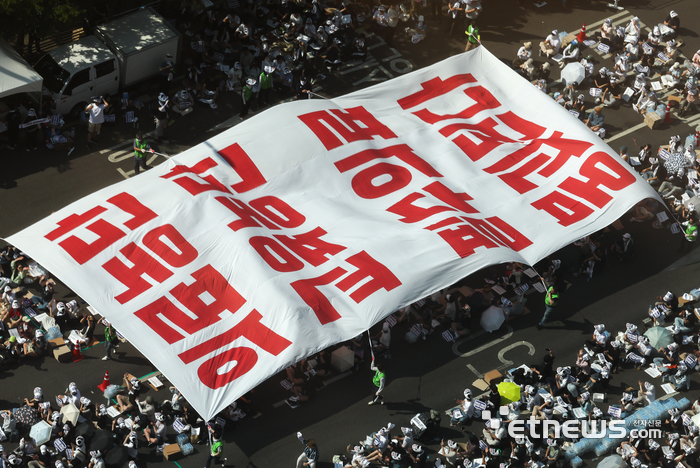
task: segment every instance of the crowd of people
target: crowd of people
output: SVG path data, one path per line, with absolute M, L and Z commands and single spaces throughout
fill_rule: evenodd
M 549 95 L 581 120 L 602 138 L 606 136 L 603 108 L 617 108 L 627 104 L 643 117 L 647 113 L 656 113 L 662 123 L 669 109 L 669 103 L 660 101 L 663 90 L 678 90 L 671 101 L 679 106 L 679 117 L 698 110 L 698 73 L 700 69 L 700 51 L 695 52 L 690 59 L 683 59 L 678 49 L 683 41 L 677 36 L 681 18 L 675 11 L 671 11 L 665 21 L 653 27 L 647 35 L 642 32 L 639 17 L 632 18 L 628 24 L 615 26 L 611 19 L 605 19 L 599 30 L 588 36 L 584 32 L 574 36 L 554 30 L 539 44 L 539 56 L 546 61 L 536 66 L 532 42 L 526 42 L 519 48 L 512 66 L 541 90 Z M 579 62 L 585 71 L 579 80 L 562 80 L 563 89 L 553 90 L 550 75 L 550 63 L 558 63 L 562 69 L 569 63 Z M 614 65 L 610 67 L 601 65 L 596 73 L 592 55 L 583 56 L 587 40 L 592 47 L 601 47 L 610 54 Z M 651 86 L 654 80 L 659 84 L 655 87 Z

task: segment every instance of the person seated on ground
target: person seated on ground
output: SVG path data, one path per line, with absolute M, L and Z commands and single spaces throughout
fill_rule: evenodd
M 583 349 L 581 349 L 578 354 L 577 359 L 575 363 L 577 376 L 582 375 L 586 376 L 587 379 L 591 374 L 590 358 L 590 354 Z
M 134 400 L 141 415 L 145 415 L 148 419 L 152 421 L 154 420 L 155 408 L 153 400 L 153 397 L 149 395 L 144 399 L 140 399 Z
M 687 112 L 692 110 L 696 111 L 696 112 L 700 110 L 700 100 L 698 97 L 698 89 L 685 89 L 685 97 L 681 101 L 679 109 L 679 116 L 684 117 Z
M 654 305 L 663 305 L 667 307 L 674 314 L 677 310 L 679 305 L 678 301 L 678 297 L 671 291 L 667 291 L 664 296 L 657 296 L 656 301 Z
M 696 323 L 696 318 L 694 313 L 690 310 L 686 309 L 682 309 L 674 320 L 674 325 L 678 328 L 680 332 L 687 334 L 692 334 Z
M 502 298 L 501 306 L 500 306 L 506 315 L 506 323 L 511 316 L 518 316 L 524 314 L 525 303 L 527 302 L 527 298 L 525 297 L 524 293 L 517 294 L 517 299 L 514 303 L 509 300 Z
M 602 138 L 605 136 L 605 128 L 603 127 L 605 118 L 602 112 L 602 107 L 598 106 L 593 111 L 589 113 L 588 117 L 584 123 L 595 133 Z
M 500 446 L 504 442 L 505 442 L 508 436 L 506 426 L 500 418 L 493 418 L 485 422 L 485 427 L 482 432 L 484 439 L 489 446 L 494 447 Z
M 413 435 L 413 429 L 409 427 L 401 427 L 402 436 L 394 436 L 393 439 L 398 442 L 403 452 L 405 452 L 410 449 L 414 442 Z
M 669 14 L 665 20 L 664 20 L 663 24 L 672 30 L 674 32 L 664 35 L 664 38 L 667 39 L 674 37 L 678 34 L 678 30 L 680 26 L 680 19 L 678 14 L 672 9 Z
M 463 426 L 474 417 L 480 417 L 481 412 L 475 408 L 474 400 L 471 389 L 464 389 L 464 399 L 462 400 L 457 399 L 456 402 L 462 407 L 458 409 L 458 414 L 453 413 L 451 416 L 451 425 L 452 427 L 460 425 Z
M 139 397 L 141 389 L 139 380 L 135 378 L 129 378 L 129 374 L 125 374 L 124 378 L 127 384 L 128 395 L 118 394 L 116 398 L 119 407 L 120 413 L 131 411 L 136 407 L 136 401 Z
M 521 74 L 529 81 L 534 81 L 537 70 L 535 66 L 534 61 L 531 57 L 525 61 L 519 66 Z
M 560 396 L 572 404 L 574 398 L 578 396 L 578 392 L 574 384 L 569 382 L 570 371 L 570 367 L 559 367 L 557 371 L 556 377 L 549 378 L 548 381 L 551 397 Z
M 641 33 L 641 29 L 640 22 L 638 17 L 633 17 L 625 28 L 625 32 L 626 36 L 624 40 L 627 43 L 632 43 L 636 44 L 640 42 Z
M 531 412 L 535 406 L 540 406 L 542 403 L 542 397 L 535 386 L 530 385 L 526 385 L 521 395 L 521 401 L 525 406 L 525 410 Z
M 653 363 L 658 370 L 663 374 L 667 374 L 671 372 L 671 370 L 675 368 L 678 362 L 679 356 L 678 348 L 679 348 L 678 344 L 672 341 L 668 346 L 659 348 L 658 351 L 664 357 L 657 357 L 653 359 Z
M 676 47 L 676 41 L 672 39 L 667 42 L 666 48 L 661 52 L 669 58 L 663 61 L 661 65 L 667 67 L 673 64 L 676 60 L 678 56 L 678 51 Z M 661 57 L 658 58 L 662 61 Z
M 600 99 L 604 107 L 612 107 L 617 108 L 621 104 L 623 91 L 620 79 L 616 76 L 610 76 L 610 84 L 604 92 Z
M 34 338 L 23 343 L 23 355 L 26 357 L 38 357 L 44 353 L 46 349 L 47 345 L 43 332 L 39 329 L 36 329 Z
M 610 44 L 613 39 L 614 34 L 615 36 L 615 31 L 613 26 L 612 19 L 608 18 L 604 20 L 604 21 L 600 28 L 600 32 L 599 33 L 601 42 L 607 45 L 611 45 Z
M 679 85 L 682 73 L 680 67 L 680 62 L 675 62 L 669 69 L 666 74 L 661 76 L 661 81 L 664 86 L 670 88 L 674 88 Z
M 512 68 L 519 69 L 522 64 L 526 61 L 531 58 L 532 54 L 532 42 L 529 41 L 522 44 L 524 45 L 520 47 L 517 53 L 517 57 L 513 60 L 512 64 Z
M 167 426 L 165 423 L 165 416 L 161 412 L 155 413 L 155 422 L 151 422 L 144 430 L 144 436 L 149 446 L 156 445 L 162 445 L 167 439 L 166 435 L 167 431 Z
M 306 360 L 303 359 L 290 366 L 286 368 L 286 375 L 288 380 L 294 385 L 301 385 L 305 380 L 305 375 L 304 373 L 310 371 L 310 366 Z
M 606 91 L 610 84 L 610 79 L 607 73 L 608 71 L 606 67 L 601 67 L 598 74 L 594 78 L 594 83 L 593 87 L 594 87 L 600 90 L 599 98 Z
M 13 300 L 9 308 L 6 309 L 2 312 L 0 312 L 0 318 L 4 324 L 7 329 L 12 329 L 17 327 L 22 321 L 22 309 L 19 300 Z
M 538 406 L 534 406 L 532 412 L 532 418 L 542 420 L 547 419 L 553 419 L 554 401 L 552 395 L 544 395 L 543 398 L 544 400 L 542 404 Z
M 592 339 L 585 344 L 584 345 L 584 349 L 589 350 L 596 354 L 601 353 L 605 349 L 610 338 L 610 332 L 606 330 L 605 324 L 599 324 L 594 326 L 594 330 L 593 332 Z
M 689 378 L 686 366 L 681 366 L 679 363 L 677 370 L 674 374 L 667 374 L 662 377 L 662 382 L 667 381 L 672 384 L 675 389 L 679 391 L 686 390 L 689 388 Z
M 551 72 L 550 67 L 551 69 L 550 64 L 545 62 L 546 63 L 543 63 L 539 66 L 534 74 L 535 79 L 538 80 L 543 80 L 547 81 L 549 80 L 550 72 Z
M 625 232 L 621 238 L 616 241 L 611 247 L 611 252 L 613 252 L 621 261 L 631 259 L 634 253 L 634 243 L 630 234 Z
M 578 40 L 574 39 L 562 50 L 562 59 L 559 66 L 560 68 L 564 68 L 568 63 L 578 61 L 580 52 Z
M 561 38 L 560 40 L 559 36 L 559 32 L 555 29 L 549 34 L 543 42 L 540 42 L 540 50 L 539 55 L 545 54 L 547 58 L 551 58 L 554 55 L 558 54 L 562 44 Z
M 667 178 L 667 170 L 664 164 L 663 165 L 658 157 L 650 157 L 649 160 L 650 166 L 642 171 L 641 176 L 645 180 L 653 187 L 657 187 Z M 635 212 L 635 221 L 640 222 L 644 220 L 649 220 L 653 219 L 654 212 L 650 211 L 651 215 L 643 219 L 639 217 L 639 213 Z M 644 205 L 648 211 L 649 209 L 646 203 Z
M 629 60 L 626 55 L 622 54 L 617 57 L 613 71 L 619 80 L 620 83 L 624 84 L 626 80 L 628 71 L 630 70 L 629 64 Z

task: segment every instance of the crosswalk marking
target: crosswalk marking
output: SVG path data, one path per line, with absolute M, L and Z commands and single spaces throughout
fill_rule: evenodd
M 609 16 L 597 22 L 587 25 L 587 30 L 591 30 L 603 24 L 605 20 L 609 18 L 613 20 L 620 17 L 620 16 L 627 15 L 630 13 L 625 10 L 624 10 L 620 12 L 615 14 L 616 15 Z

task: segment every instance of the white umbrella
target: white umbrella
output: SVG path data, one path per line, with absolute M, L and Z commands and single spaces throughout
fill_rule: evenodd
M 573 83 L 581 84 L 586 75 L 586 71 L 584 66 L 578 62 L 573 62 L 566 65 L 562 70 L 561 75 L 561 79 L 564 84 L 568 86 Z
M 34 441 L 37 446 L 39 446 L 49 441 L 51 436 L 52 426 L 45 421 L 40 421 L 31 428 L 30 432 L 30 436 Z
M 482 314 L 480 324 L 486 331 L 491 332 L 498 330 L 505 321 L 505 314 L 503 310 L 498 307 L 492 306 L 485 310 Z
M 80 413 L 79 409 L 72 403 L 65 405 L 61 408 L 60 413 L 63 417 L 63 422 L 70 421 L 74 427 L 77 423 Z
M 597 468 L 626 468 L 629 466 L 622 457 L 618 455 L 612 455 L 605 458 L 598 464 Z

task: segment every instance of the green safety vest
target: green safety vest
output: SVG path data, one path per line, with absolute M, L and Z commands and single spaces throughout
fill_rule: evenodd
M 134 146 L 141 149 L 147 149 L 148 145 L 148 142 L 144 138 L 139 145 L 138 139 L 134 141 Z M 140 152 L 135 150 L 135 157 L 138 158 L 143 158 L 145 157 L 145 153 Z
M 550 301 L 550 296 L 548 294 L 545 298 L 545 304 L 552 307 L 556 306 L 557 304 L 558 299 L 559 295 L 558 293 L 555 293 L 551 294 L 551 299 Z M 553 287 L 548 288 L 548 293 L 552 291 Z
M 214 442 L 211 447 L 211 455 L 214 456 L 220 456 L 223 452 L 223 442 L 219 440 Z M 222 451 L 218 453 L 218 454 L 216 453 L 220 450 Z
M 696 225 L 690 225 L 686 227 L 685 232 L 686 239 L 691 242 L 695 242 L 697 240 L 698 236 L 698 229 Z
M 469 25 L 466 32 L 464 33 L 468 35 L 468 41 L 471 43 L 479 43 L 480 39 L 479 29 L 474 27 L 473 25 Z
M 263 72 L 260 76 L 261 89 L 267 89 L 271 88 L 272 84 L 272 81 L 269 75 Z
M 375 386 L 380 387 L 381 385 L 381 379 L 384 378 L 385 374 L 377 370 L 375 375 L 373 378 L 373 382 Z
M 246 85 L 243 89 L 243 94 L 245 98 L 245 101 L 247 104 L 250 100 L 252 96 L 253 92 L 251 88 L 250 88 Z

